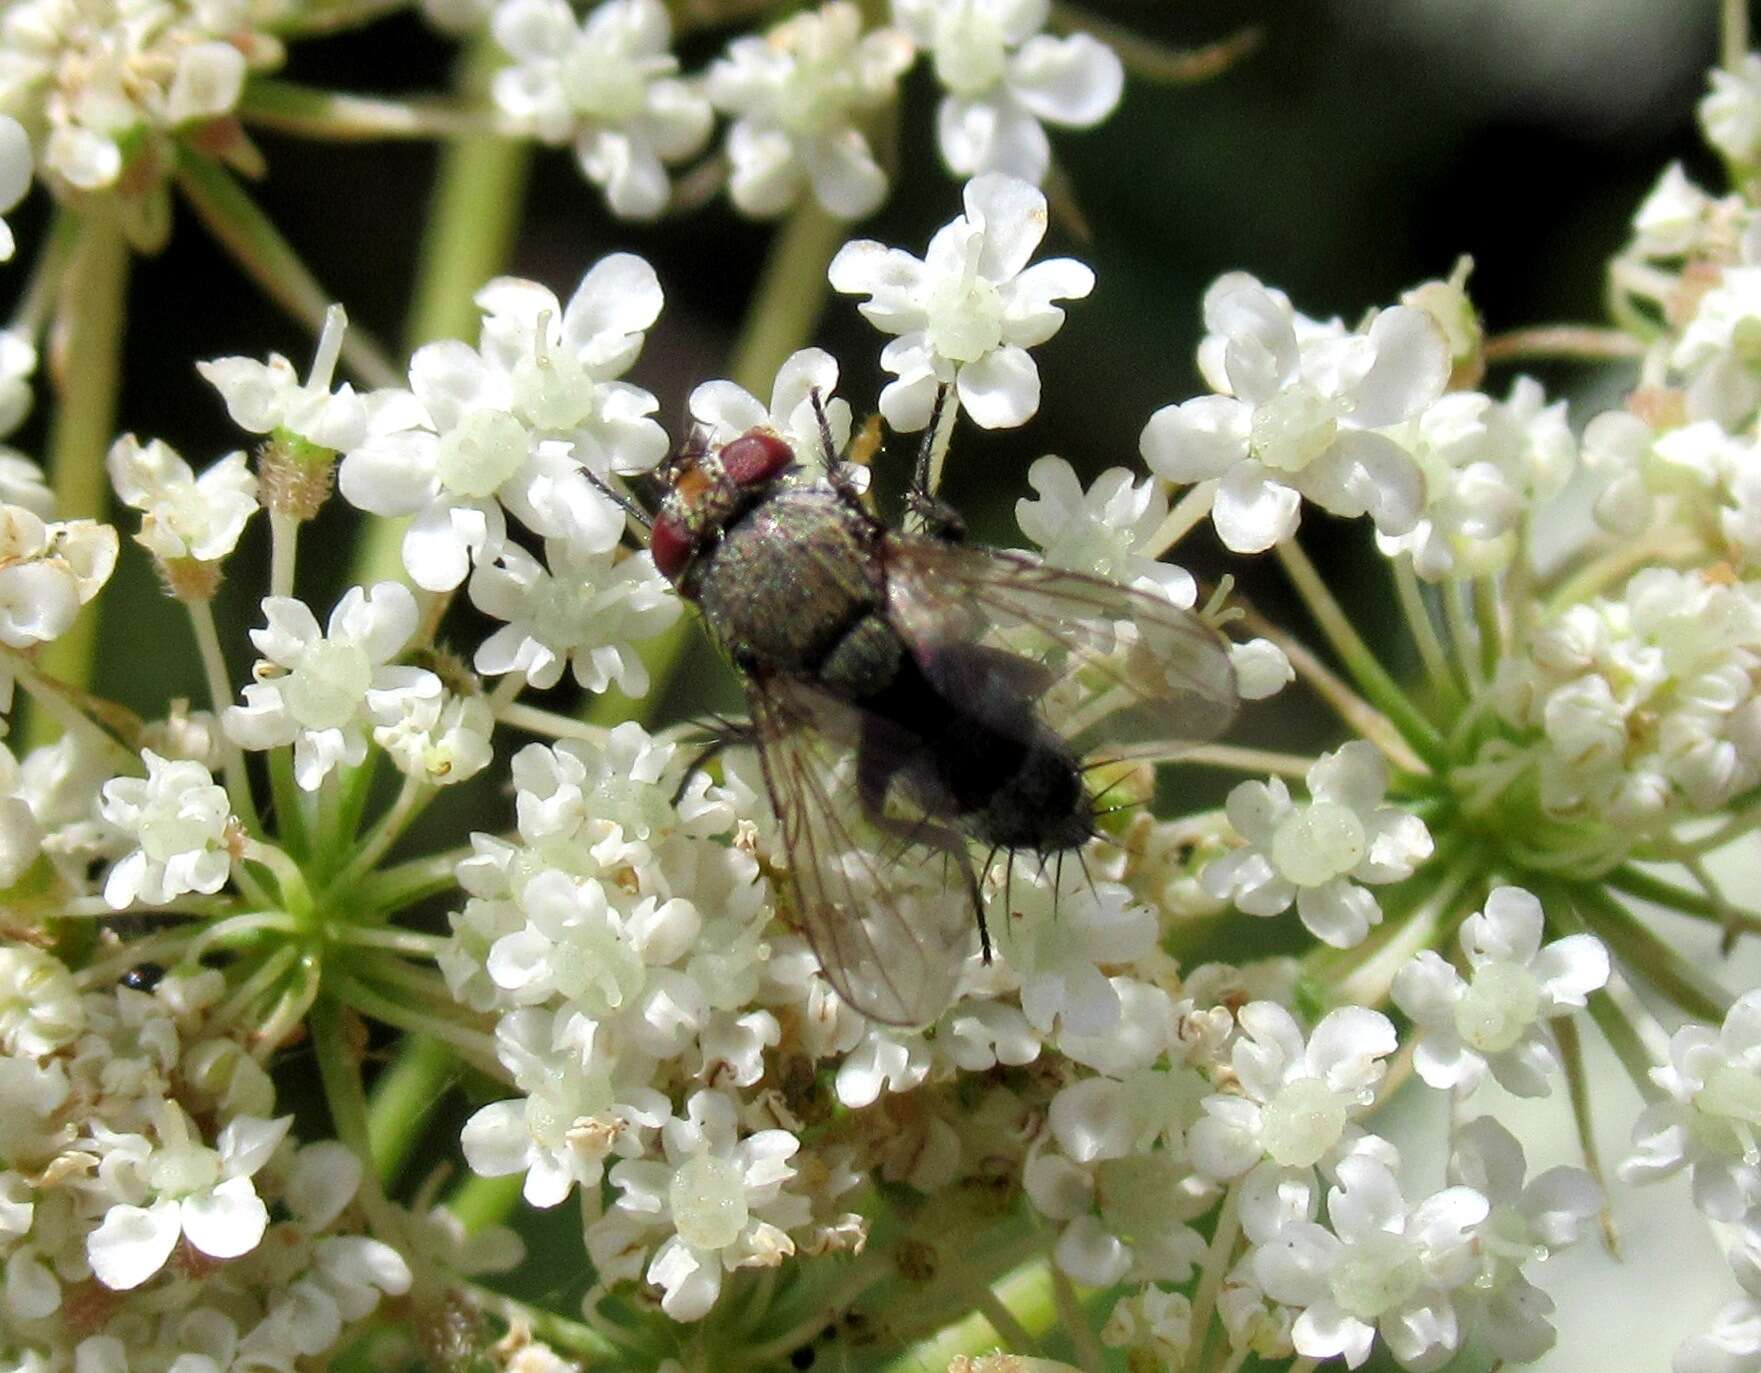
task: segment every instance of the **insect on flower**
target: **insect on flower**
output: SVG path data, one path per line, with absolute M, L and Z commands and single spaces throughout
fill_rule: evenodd
M 925 901 L 912 883 L 919 855 L 942 856 L 966 884 L 985 958 L 991 954 L 979 877 L 999 854 L 1055 858 L 1094 836 L 1100 809 L 1086 779 L 1089 755 L 1167 757 L 1174 742 L 1212 738 L 1231 723 L 1239 699 L 1225 639 L 1198 617 L 1155 596 L 1098 578 L 1049 568 L 1024 555 L 964 545 L 958 516 L 928 493 L 931 420 L 906 506 L 916 530 L 893 529 L 872 513 L 836 454 L 822 412 L 825 470 L 808 470 L 778 434 L 756 427 L 714 449 L 696 438 L 661 471 L 666 491 L 649 533 L 654 564 L 700 609 L 708 633 L 742 677 L 751 723 L 726 730 L 710 747 L 755 745 L 786 847 L 796 912 L 828 978 L 848 1001 L 875 1020 L 905 1025 L 931 1021 L 945 1009 L 972 944 L 973 917 L 950 901 Z

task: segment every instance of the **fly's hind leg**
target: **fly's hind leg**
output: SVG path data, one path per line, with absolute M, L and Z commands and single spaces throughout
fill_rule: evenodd
M 992 946 L 988 931 L 981 888 L 973 866 L 966 836 L 956 828 L 936 822 L 926 813 L 911 821 L 886 814 L 886 799 L 894 779 L 911 763 L 911 754 L 891 747 L 882 737 L 882 729 L 873 719 L 865 721 L 857 751 L 857 797 L 864 819 L 879 832 L 899 842 L 899 859 L 920 845 L 955 862 L 964 881 L 979 930 L 983 960 L 987 966 L 992 960 Z

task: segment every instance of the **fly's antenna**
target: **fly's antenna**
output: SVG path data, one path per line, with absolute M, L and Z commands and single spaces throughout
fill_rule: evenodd
M 582 468 L 588 480 L 598 491 L 616 504 L 645 530 L 652 528 L 652 518 L 635 500 L 626 493 L 614 487 L 589 469 Z

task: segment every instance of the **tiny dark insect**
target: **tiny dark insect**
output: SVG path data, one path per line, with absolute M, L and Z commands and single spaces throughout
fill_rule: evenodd
M 159 965 L 151 962 L 144 962 L 133 967 L 123 974 L 120 980 L 123 985 L 134 990 L 146 992 L 153 990 L 164 977 L 165 969 Z
M 1096 833 L 1098 810 L 1083 760 L 1097 748 L 1213 738 L 1231 722 L 1239 699 L 1225 640 L 1201 619 L 1159 598 L 1103 579 L 1052 569 L 1024 555 L 964 545 L 958 518 L 927 491 L 930 444 L 943 406 L 939 397 L 906 506 L 922 533 L 892 528 L 870 511 L 839 462 L 821 412 L 824 470 L 805 468 L 779 434 L 755 428 L 713 450 L 698 438 L 659 473 L 667 488 L 648 540 L 656 566 L 700 609 L 707 631 L 741 675 L 751 723 L 729 730 L 712 745 L 754 744 L 787 851 L 796 914 L 832 984 L 858 1009 L 880 1022 L 919 1025 L 945 1010 L 976 929 L 987 961 L 990 947 L 973 850 L 1046 860 L 1076 849 Z M 940 854 L 957 868 L 970 895 L 971 915 L 909 890 L 912 853 Z

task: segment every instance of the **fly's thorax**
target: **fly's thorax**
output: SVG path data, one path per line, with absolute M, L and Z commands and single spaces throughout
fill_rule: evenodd
M 882 614 L 885 577 L 879 551 L 880 526 L 826 484 L 777 485 L 728 524 L 714 543 L 704 548 L 684 574 L 680 590 L 699 604 L 710 632 L 743 671 L 811 679 L 839 696 L 862 696 L 861 672 L 882 670 L 901 651 Z M 819 680 L 828 663 L 844 676 L 837 682 Z
M 769 495 L 795 460 L 793 450 L 779 435 L 765 429 L 753 429 L 715 450 L 688 448 L 676 455 L 662 474 L 668 491 L 650 530 L 649 548 L 656 567 L 690 599 L 689 574 L 704 551 L 714 546 L 729 526 Z

